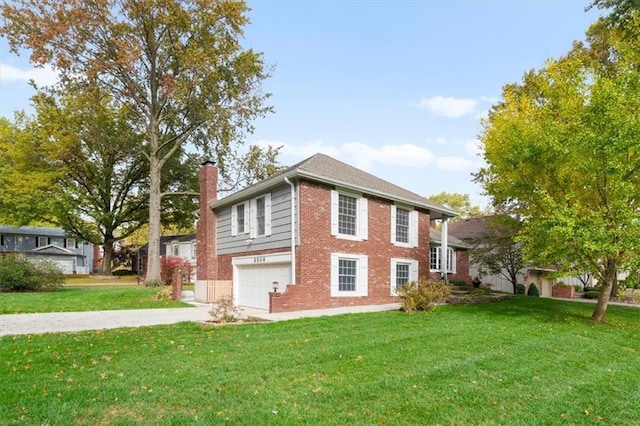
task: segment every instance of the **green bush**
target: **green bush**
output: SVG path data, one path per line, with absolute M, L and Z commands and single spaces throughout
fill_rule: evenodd
M 464 287 L 469 285 L 463 280 L 450 280 L 449 283 L 454 286 L 459 287 Z
M 556 283 L 555 286 L 560 287 L 568 287 L 568 285 L 562 281 L 560 281 Z
M 12 256 L 0 257 L 0 287 L 7 291 L 17 292 L 24 291 L 34 291 L 46 289 L 54 289 L 60 286 L 64 283 L 64 276 L 60 269 L 52 262 L 48 261 L 31 262 L 22 257 Z
M 516 286 L 516 294 L 523 295 L 525 294 L 526 287 L 525 285 L 521 283 L 517 283 Z
M 596 299 L 599 297 L 600 293 L 601 292 L 597 291 L 590 290 L 585 292 L 583 297 L 589 299 Z
M 407 312 L 420 311 L 430 311 L 435 308 L 435 304 L 444 302 L 451 295 L 451 288 L 443 281 L 430 280 L 423 277 L 417 282 L 409 282 L 397 288 L 397 293 L 401 300 L 403 310 Z
M 535 283 L 531 283 L 528 289 L 527 294 L 529 296 L 539 297 L 540 295 L 539 290 Z
M 579 284 L 577 284 L 573 286 L 575 291 L 577 292 L 581 292 L 583 290 L 583 286 Z

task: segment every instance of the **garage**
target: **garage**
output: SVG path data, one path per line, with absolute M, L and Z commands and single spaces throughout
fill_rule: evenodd
M 236 305 L 261 309 L 269 309 L 269 293 L 273 291 L 273 282 L 279 282 L 279 291 L 284 291 L 286 285 L 291 283 L 291 269 L 290 256 L 276 255 L 269 256 L 260 256 L 248 258 L 238 258 L 233 260 L 234 268 L 234 283 L 233 283 Z

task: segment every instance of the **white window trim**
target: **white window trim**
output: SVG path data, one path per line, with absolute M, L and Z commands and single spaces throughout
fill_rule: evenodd
M 419 218 L 418 211 L 408 206 L 391 204 L 391 243 L 397 246 L 402 247 L 413 248 L 418 247 L 418 242 Z M 400 242 L 396 241 L 396 226 L 397 208 L 409 211 L 409 235 L 408 242 Z
M 409 282 L 418 281 L 419 275 L 419 263 L 416 259 L 396 258 L 391 258 L 390 279 L 390 294 L 393 296 L 397 296 L 396 287 L 396 268 L 397 264 L 409 264 Z
M 331 190 L 331 235 L 338 238 L 359 241 L 368 240 L 368 199 L 361 194 L 340 190 Z M 356 198 L 357 202 L 356 235 L 343 234 L 339 233 L 339 195 L 343 195 Z
M 448 253 L 447 260 L 450 260 L 452 268 L 451 269 L 447 269 L 447 273 L 456 273 L 456 267 L 457 269 L 456 260 L 456 251 L 452 247 L 448 247 Z M 437 263 L 441 265 L 441 247 L 437 246 L 429 248 L 437 250 L 437 259 L 438 259 Z M 431 272 L 441 272 L 442 268 L 435 269 L 431 269 L 431 251 L 429 254 L 429 263 Z
M 37 247 L 44 247 L 48 245 L 49 245 L 49 238 L 45 236 L 38 236 L 37 239 Z M 44 239 L 44 244 L 41 244 L 41 239 Z
M 348 253 L 331 253 L 331 297 L 360 297 L 368 295 L 368 256 Z M 357 273 L 356 280 L 356 291 L 341 291 L 338 289 L 339 281 L 339 259 L 351 260 L 355 260 Z
M 76 239 L 74 238 L 65 238 L 65 247 L 68 248 L 75 249 L 76 247 Z

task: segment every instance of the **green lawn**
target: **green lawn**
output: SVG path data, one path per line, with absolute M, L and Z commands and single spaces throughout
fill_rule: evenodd
M 523 297 L 506 301 L 472 306 L 444 306 L 429 314 L 379 313 L 218 327 L 187 323 L 178 325 L 79 333 L 5 337 L 0 339 L 0 384 L 0 423 L 51 424 L 283 424 L 387 424 L 396 425 L 417 424 L 468 425 L 640 424 L 638 401 L 640 397 L 640 309 L 610 307 L 605 325 L 588 321 L 593 305 Z
M 128 285 L 103 285 L 81 286 L 65 286 L 55 291 L 45 292 L 0 293 L 0 314 L 47 312 L 72 312 L 102 310 L 139 309 L 152 308 L 183 307 L 191 306 L 172 300 L 155 301 L 155 296 L 158 292 L 158 288 L 147 288 L 130 284 Z

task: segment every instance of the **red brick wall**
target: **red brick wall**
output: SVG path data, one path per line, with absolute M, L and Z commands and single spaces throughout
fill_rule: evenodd
M 389 202 L 369 197 L 368 210 L 368 241 L 354 241 L 342 239 L 331 236 L 331 210 L 330 187 L 308 182 L 300 182 L 300 245 L 297 251 L 297 282 L 295 286 L 289 286 L 286 292 L 272 301 L 272 310 L 276 312 L 371 304 L 380 304 L 398 302 L 397 298 L 390 296 L 390 259 L 395 257 L 415 259 L 419 261 L 419 276 L 429 275 L 429 215 L 425 212 L 419 212 L 419 248 L 403 248 L 392 245 L 390 241 L 391 218 Z M 368 255 L 368 297 L 331 297 L 331 256 L 335 252 Z
M 200 207 L 196 233 L 197 246 L 196 251 L 197 260 L 196 275 L 196 280 L 211 280 L 216 279 L 217 273 L 217 266 L 218 260 L 216 256 L 216 218 L 210 206 L 217 198 L 218 169 L 213 163 L 209 162 L 202 165 L 199 175 L 200 199 L 199 201 Z

